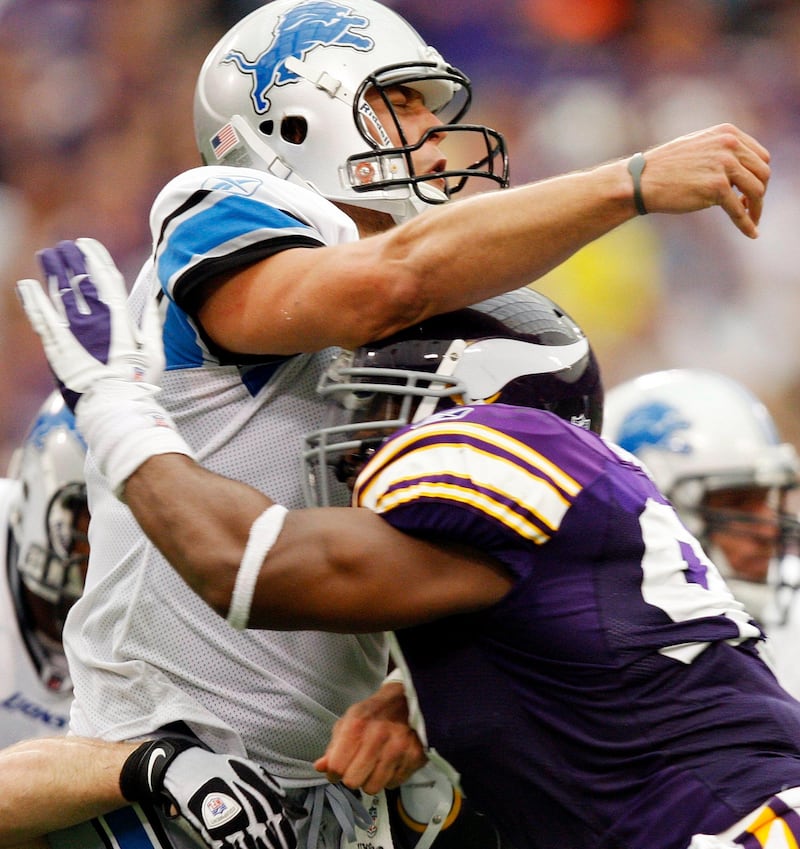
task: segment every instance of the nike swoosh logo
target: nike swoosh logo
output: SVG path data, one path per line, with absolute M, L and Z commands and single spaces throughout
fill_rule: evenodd
M 147 771 L 147 784 L 151 791 L 154 789 L 152 779 L 154 769 L 155 769 L 159 759 L 167 759 L 167 752 L 162 748 L 157 748 L 151 752 L 148 762 Z

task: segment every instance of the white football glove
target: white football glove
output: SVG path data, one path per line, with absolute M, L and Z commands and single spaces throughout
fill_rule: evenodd
M 92 238 L 60 242 L 56 247 L 40 251 L 37 255 L 47 280 L 49 298 L 38 281 L 29 279 L 17 282 L 17 289 L 30 322 L 41 338 L 50 366 L 66 389 L 78 396 L 91 389 L 97 381 L 107 377 L 158 384 L 164 365 L 160 323 L 154 302 L 145 315 L 142 328 L 137 327 L 129 314 L 125 281 L 104 246 Z M 69 405 L 74 411 L 78 397 Z
M 120 497 L 126 479 L 149 457 L 163 453 L 180 453 L 193 456 L 168 414 L 155 399 L 164 362 L 160 322 L 155 301 L 150 301 L 140 328 L 128 310 L 126 284 L 105 247 L 91 238 L 64 242 L 37 254 L 47 280 L 48 295 L 37 280 L 19 280 L 16 287 L 29 321 L 42 340 L 44 350 L 67 405 L 76 413 L 76 423 L 115 493 Z
M 290 817 L 307 814 L 286 801 L 285 794 L 273 776 L 257 763 L 233 756 L 214 753 L 181 738 L 164 738 L 144 743 L 127 758 L 120 775 L 120 786 L 123 796 L 130 801 L 154 805 L 170 818 L 181 817 L 178 821 L 195 839 L 199 836 L 210 849 L 296 849 L 297 837 Z

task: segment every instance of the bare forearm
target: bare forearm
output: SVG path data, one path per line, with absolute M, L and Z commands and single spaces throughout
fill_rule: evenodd
M 587 244 L 638 215 L 632 196 L 633 183 L 626 159 L 503 192 L 492 193 L 439 208 L 383 236 L 396 263 L 410 269 L 425 297 L 419 299 L 421 318 L 459 307 L 533 282 Z M 732 125 L 721 125 L 648 149 L 640 183 L 647 210 L 654 213 L 685 214 L 720 205 L 743 235 L 755 238 L 770 174 L 768 152 L 756 140 Z
M 636 215 L 630 199 L 630 178 L 623 163 L 514 189 L 491 193 L 437 207 L 402 225 L 359 241 L 318 251 L 289 251 L 253 267 L 212 296 L 200 318 L 219 344 L 247 352 L 291 353 L 334 345 L 350 348 L 385 336 L 421 320 L 527 285 L 589 242 Z M 282 320 L 266 323 L 253 317 L 272 315 Z
M 589 172 L 572 174 L 532 185 L 472 198 L 439 208 L 386 233 L 384 254 L 387 262 L 398 266 L 394 278 L 402 279 L 403 274 L 414 276 L 410 286 L 415 293 L 418 313 L 412 320 L 421 320 L 529 284 L 562 262 L 577 250 L 635 215 L 630 206 L 630 179 L 621 163 L 617 163 Z M 400 329 L 410 316 L 404 316 L 386 332 Z
M 456 251 L 447 255 L 459 281 L 487 273 L 490 278 L 483 291 L 473 290 L 472 294 L 487 296 L 536 279 L 583 246 L 639 214 L 633 202 L 633 181 L 625 159 L 580 172 L 572 173 L 508 191 L 494 193 L 437 209 L 437 231 L 445 245 L 457 245 Z M 758 141 L 732 125 L 726 124 L 681 137 L 648 150 L 640 180 L 642 199 L 650 213 L 686 214 L 720 205 L 736 227 L 747 237 L 756 237 L 770 174 L 769 153 Z M 424 218 L 406 224 L 409 233 L 424 228 Z M 444 224 L 450 224 L 448 230 L 439 232 Z
M 0 847 L 13 847 L 40 836 L 87 820 L 128 804 L 122 796 L 119 787 L 119 774 L 126 757 L 140 744 L 136 743 L 119 743 L 76 737 L 62 737 L 25 741 L 0 751 Z
M 458 551 L 454 545 L 440 546 L 401 533 L 369 510 L 350 508 L 321 508 L 290 511 L 259 573 L 248 627 L 356 632 L 385 630 L 495 603 L 510 588 L 505 572 L 487 556 Z M 253 522 L 273 503 L 266 495 L 242 483 L 211 473 L 181 454 L 164 454 L 149 458 L 126 482 L 124 497 L 142 528 L 191 588 L 223 617 L 228 613 L 233 588 Z
M 220 345 L 245 352 L 292 353 L 335 345 L 351 347 L 382 337 L 432 315 L 465 306 L 535 281 L 582 247 L 637 215 L 627 159 L 513 189 L 490 193 L 434 208 L 398 227 L 356 242 L 323 249 L 286 251 L 235 276 L 211 296 L 200 316 L 205 328 Z M 754 139 L 732 125 L 720 125 L 649 149 L 639 183 L 647 211 L 682 215 L 720 205 L 735 226 L 748 237 L 756 237 L 769 175 L 769 153 Z M 280 320 L 263 321 L 265 314 Z
M 273 503 L 267 496 L 243 483 L 214 474 L 178 453 L 151 457 L 126 481 L 124 498 L 145 533 L 191 588 L 222 616 L 226 616 L 236 576 L 253 521 Z

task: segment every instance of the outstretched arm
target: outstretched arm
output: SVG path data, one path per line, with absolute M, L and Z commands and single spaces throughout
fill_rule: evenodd
M 584 246 L 637 215 L 626 159 L 511 189 L 491 192 L 434 208 L 402 225 L 354 243 L 315 249 L 286 250 L 235 275 L 213 291 L 198 314 L 205 330 L 223 348 L 249 353 L 293 353 L 337 345 L 349 348 L 380 338 L 433 315 L 456 309 L 526 285 L 542 276 Z M 685 214 L 720 205 L 743 235 L 755 239 L 770 175 L 769 153 L 758 141 L 731 124 L 724 124 L 682 137 L 646 151 L 641 181 L 641 197 L 649 213 Z
M 275 629 L 317 629 L 350 633 L 393 629 L 487 606 L 499 600 L 511 586 L 506 572 L 488 557 L 416 539 L 398 531 L 373 512 L 362 508 L 316 508 L 289 511 L 279 534 L 259 570 L 247 627 Z M 253 524 L 273 503 L 266 495 L 242 483 L 214 474 L 183 455 L 165 454 L 149 458 L 126 480 L 124 497 L 145 532 L 197 594 L 224 617 L 228 614 L 233 590 Z

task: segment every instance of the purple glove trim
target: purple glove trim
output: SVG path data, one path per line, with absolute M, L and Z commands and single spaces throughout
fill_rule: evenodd
M 55 248 L 45 249 L 37 253 L 37 257 L 50 285 L 52 295 L 57 288 L 71 330 L 80 343 L 100 362 L 108 364 L 111 340 L 111 313 L 107 305 L 99 299 L 96 287 L 89 276 L 83 254 L 74 242 L 65 240 L 57 244 Z M 81 395 L 67 388 L 56 376 L 57 385 L 66 404 L 73 413 Z

